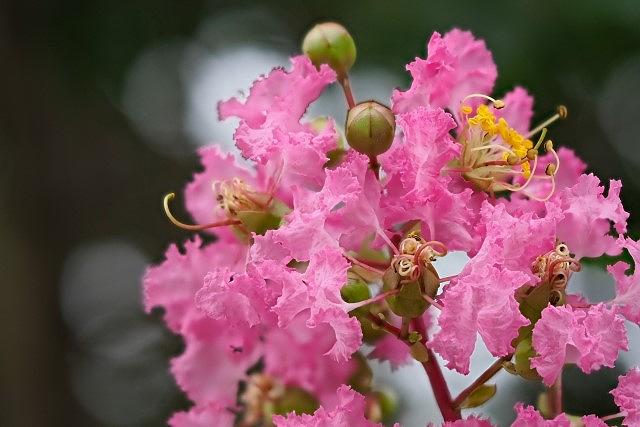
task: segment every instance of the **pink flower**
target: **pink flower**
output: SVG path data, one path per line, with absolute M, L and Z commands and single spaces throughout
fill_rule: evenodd
M 199 149 L 200 160 L 204 170 L 199 173 L 194 174 L 193 179 L 185 188 L 185 204 L 187 209 L 196 222 L 200 224 L 207 224 L 227 219 L 226 212 L 220 207 L 217 199 L 218 193 L 213 187 L 215 183 L 229 182 L 234 179 L 239 179 L 256 191 L 268 191 L 267 179 L 262 172 L 259 176 L 253 171 L 239 165 L 231 153 L 223 153 L 217 145 Z M 235 241 L 235 237 L 229 228 L 225 227 L 215 228 L 215 233 L 224 240 Z
M 381 234 L 382 230 L 378 216 L 378 201 L 380 197 L 380 187 L 371 172 L 367 172 L 367 162 L 366 157 L 356 153 L 350 153 L 342 166 L 327 171 L 324 185 L 318 193 L 296 188 L 294 192 L 294 210 L 285 218 L 286 224 L 269 233 L 274 240 L 290 251 L 293 258 L 302 261 L 310 259 L 312 253 L 325 248 L 338 248 L 340 242 L 345 241 L 351 246 L 359 247 L 364 237 L 376 233 Z
M 364 397 L 347 386 L 344 385 L 337 389 L 338 401 L 336 407 L 330 410 L 321 407 L 312 415 L 305 414 L 301 415 L 297 415 L 294 413 L 289 414 L 285 417 L 277 415 L 273 417 L 274 424 L 278 427 L 367 427 L 383 426 L 381 424 L 370 422 L 365 417 L 365 401 Z
M 335 147 L 338 137 L 332 120 L 321 132 L 315 132 L 308 126 L 300 123 L 300 119 L 309 105 L 319 96 L 326 86 L 335 81 L 335 73 L 325 64 L 318 71 L 306 56 L 298 56 L 291 59 L 292 69 L 288 72 L 281 69 L 275 69 L 267 76 L 255 82 L 250 91 L 248 98 L 243 102 L 234 98 L 219 104 L 219 112 L 221 120 L 234 116 L 241 119 L 234 136 L 236 144 L 246 158 L 253 160 L 260 164 L 269 165 L 274 174 L 280 175 L 284 186 L 296 184 L 316 188 L 321 184 L 324 175 L 323 166 L 327 159 L 325 154 Z
M 259 335 L 257 331 L 245 330 L 241 335 L 231 328 L 226 322 L 213 320 L 205 317 L 193 318 L 184 332 L 185 352 L 171 361 L 171 371 L 180 387 L 194 403 L 201 405 L 213 402 L 224 405 L 231 406 L 236 403 L 237 386 L 240 381 L 246 378 L 246 371 L 258 361 L 260 355 L 259 350 Z
M 569 306 L 555 307 L 550 305 L 542 311 L 542 317 L 536 324 L 533 331 L 532 342 L 534 349 L 539 355 L 531 359 L 531 364 L 542 377 L 545 384 L 552 385 L 558 377 L 565 363 L 576 363 L 584 373 L 589 373 L 603 366 L 613 367 L 619 351 L 628 349 L 628 342 L 623 319 L 617 315 L 615 309 L 609 309 L 603 304 L 598 304 L 586 309 L 575 309 Z
M 291 58 L 292 69 L 288 72 L 281 68 L 274 69 L 268 76 L 264 76 L 254 82 L 247 99 L 243 102 L 235 98 L 219 103 L 219 110 L 220 118 L 224 119 L 234 116 L 239 118 L 252 128 L 257 128 L 270 121 L 279 123 L 287 127 L 303 129 L 299 122 L 309 105 L 318 98 L 326 86 L 334 82 L 336 77 L 335 73 L 328 65 L 322 65 L 318 71 L 306 56 L 301 55 Z
M 481 335 L 490 352 L 497 357 L 513 352 L 511 341 L 518 335 L 519 328 L 530 323 L 521 313 L 514 296 L 515 290 L 526 284 L 535 284 L 539 279 L 531 273 L 530 265 L 538 255 L 552 249 L 554 242 L 554 221 L 552 217 L 539 219 L 530 215 L 519 218 L 511 216 L 501 204 L 494 207 L 485 202 L 482 211 L 482 221 L 486 237 L 477 255 L 472 258 L 457 277 L 445 288 L 442 311 L 438 320 L 441 329 L 435 336 L 431 344 L 433 349 L 448 361 L 448 367 L 464 374 L 469 373 L 469 361 L 475 345 L 477 331 Z
M 581 176 L 575 185 L 562 191 L 558 197 L 559 204 L 564 213 L 564 219 L 558 223 L 557 237 L 566 243 L 578 259 L 584 257 L 597 257 L 604 254 L 613 255 L 619 254 L 621 249 L 614 236 L 610 235 L 612 222 L 616 233 L 621 234 L 626 232 L 626 221 L 629 215 L 624 209 L 619 197 L 621 186 L 621 181 L 611 180 L 608 195 L 604 197 L 604 187 L 600 186 L 600 181 L 596 176 L 590 174 Z
M 460 153 L 460 145 L 453 140 L 449 133 L 456 125 L 451 115 L 438 108 L 426 106 L 416 108 L 397 117 L 398 125 L 403 129 L 402 140 L 397 140 L 390 150 L 379 158 L 388 179 L 381 207 L 385 213 L 387 226 L 410 220 L 421 220 L 423 236 L 428 240 L 440 240 L 451 249 L 471 250 L 476 243 L 472 235 L 473 227 L 477 213 L 469 206 L 472 195 L 471 189 L 463 188 L 458 191 L 453 191 L 447 188 L 452 178 L 441 173 L 444 167 Z
M 305 316 L 298 316 L 285 328 L 275 328 L 265 335 L 264 352 L 265 373 L 277 378 L 285 384 L 301 387 L 316 396 L 323 405 L 333 405 L 336 400 L 336 389 L 342 384 L 347 382 L 355 369 L 355 361 L 338 362 L 325 354 L 334 344 L 335 340 L 333 332 L 329 326 L 321 326 L 314 328 L 307 327 Z
M 612 302 L 628 320 L 640 324 L 640 272 L 637 266 L 640 265 L 640 243 L 631 239 L 627 238 L 621 240 L 623 247 L 627 248 L 634 261 L 636 267 L 632 275 L 626 275 L 625 273 L 630 267 L 626 262 L 620 261 L 608 267 L 609 273 L 613 276 L 616 281 L 616 297 Z
M 542 417 L 542 415 L 531 406 L 525 406 L 521 403 L 517 403 L 514 408 L 517 414 L 517 417 L 511 427 L 571 427 L 570 421 L 565 414 L 561 414 L 552 420 L 547 420 Z
M 466 96 L 473 93 L 480 93 L 487 94 L 491 92 L 497 75 L 496 67 L 491 54 L 486 47 L 484 41 L 475 39 L 470 32 L 454 29 L 442 36 L 435 31 L 429 41 L 427 48 L 428 54 L 426 59 L 417 58 L 406 67 L 413 79 L 411 87 L 403 92 L 396 89 L 392 94 L 393 112 L 404 113 L 421 106 L 429 106 L 446 108 L 457 113 L 459 109 L 461 100 Z
M 618 386 L 610 392 L 614 397 L 615 402 L 626 415 L 622 424 L 631 427 L 640 425 L 640 368 L 635 367 L 626 374 L 618 378 Z
M 203 247 L 200 238 L 195 236 L 193 240 L 185 243 L 184 254 L 181 253 L 176 245 L 171 245 L 166 252 L 165 256 L 166 260 L 160 265 L 148 268 L 143 280 L 145 311 L 150 312 L 153 307 L 163 307 L 165 312 L 164 318 L 169 328 L 175 332 L 180 332 L 186 316 L 196 308 L 193 303 L 195 294 L 202 285 L 204 278 L 209 268 L 218 266 L 238 270 L 245 257 L 246 248 L 238 243 L 219 243 Z

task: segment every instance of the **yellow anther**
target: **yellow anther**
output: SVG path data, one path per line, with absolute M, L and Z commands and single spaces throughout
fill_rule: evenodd
M 472 107 L 467 105 L 463 105 L 461 108 L 461 112 L 466 115 L 470 114 L 472 111 Z
M 548 152 L 554 149 L 552 140 L 547 140 L 545 143 L 545 150 Z
M 558 105 L 560 106 L 557 106 L 556 111 L 560 119 L 566 119 L 568 115 L 568 111 L 566 106 L 562 105 Z
M 529 160 L 533 160 L 537 157 L 538 153 L 538 151 L 534 148 L 527 150 L 527 157 Z
M 495 100 L 493 104 L 494 108 L 499 109 L 501 109 L 505 107 L 505 104 L 503 100 L 497 99 L 499 100 Z
M 506 160 L 508 164 L 513 165 L 517 164 L 520 162 L 520 158 L 516 155 L 507 153 L 506 152 L 507 156 Z
M 556 172 L 556 165 L 552 163 L 551 163 L 549 164 L 548 164 L 545 170 L 545 174 L 549 176 L 554 176 Z

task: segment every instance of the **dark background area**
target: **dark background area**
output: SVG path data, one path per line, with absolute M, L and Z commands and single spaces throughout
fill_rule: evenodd
M 1 330 L 0 351 L 0 424 L 8 426 L 55 426 L 160 425 L 174 409 L 187 406 L 166 371 L 168 357 L 179 352 L 179 343 L 163 330 L 158 314 L 148 318 L 141 310 L 139 278 L 146 263 L 159 261 L 168 243 L 186 239 L 185 233 L 169 226 L 159 206 L 163 193 L 180 190 L 197 167 L 196 139 L 188 130 L 189 72 L 181 73 L 176 64 L 189 63 L 189 55 L 211 56 L 243 46 L 254 46 L 284 55 L 294 54 L 305 31 L 316 21 L 335 19 L 350 28 L 359 49 L 354 73 L 372 66 L 394 77 L 405 88 L 409 81 L 403 66 L 417 55 L 424 56 L 426 41 L 433 30 L 446 31 L 457 25 L 485 39 L 499 68 L 496 95 L 520 83 L 536 96 L 536 121 L 546 118 L 560 102 L 568 106 L 569 119 L 553 127 L 550 133 L 556 144 L 572 147 L 601 178 L 623 178 L 622 198 L 632 215 L 629 228 L 637 236 L 640 214 L 640 149 L 640 5 L 637 0 L 544 2 L 536 1 L 477 2 L 285 0 L 271 2 L 147 0 L 21 1 L 7 0 L 0 3 L 0 202 Z M 131 74 L 153 53 L 161 52 L 147 74 Z M 613 377 L 604 375 L 604 390 L 610 390 Z M 211 121 L 215 120 L 215 99 L 211 99 Z M 580 386 L 567 391 L 579 397 Z

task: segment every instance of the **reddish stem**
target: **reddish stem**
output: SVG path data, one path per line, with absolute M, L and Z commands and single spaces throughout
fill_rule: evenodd
M 455 421 L 461 419 L 461 413 L 453 404 L 452 398 L 449 390 L 439 365 L 432 351 L 427 346 L 428 362 L 422 363 L 433 391 L 436 402 L 445 421 Z M 376 316 L 370 313 L 368 318 L 379 327 L 392 334 L 408 345 L 412 344 L 403 338 L 401 330 Z M 427 342 L 426 331 L 422 318 L 417 318 L 412 322 L 416 330 L 422 336 L 421 343 L 426 346 Z
M 550 418 L 554 418 L 563 412 L 562 384 L 562 371 L 556 381 L 548 390 L 548 401 L 550 408 Z
M 339 82 L 343 89 L 347 103 L 349 109 L 353 108 L 357 105 L 356 104 L 351 88 L 349 78 L 346 74 L 343 78 L 339 79 Z
M 452 397 L 437 360 L 431 349 L 427 348 L 428 358 L 427 362 L 422 363 L 432 388 L 434 396 L 445 422 L 460 420 L 461 416 L 460 410 L 453 405 Z M 422 343 L 426 346 L 427 341 L 426 334 L 426 329 L 422 318 L 418 318 L 413 322 L 416 329 L 422 336 Z

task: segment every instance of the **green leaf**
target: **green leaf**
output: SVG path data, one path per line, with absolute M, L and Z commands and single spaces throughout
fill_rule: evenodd
M 483 384 L 478 387 L 460 404 L 460 408 L 463 409 L 474 408 L 482 405 L 492 398 L 496 394 L 497 388 L 495 384 Z

